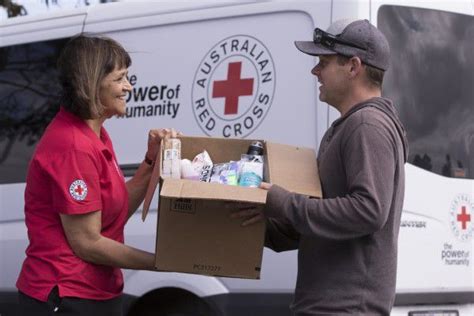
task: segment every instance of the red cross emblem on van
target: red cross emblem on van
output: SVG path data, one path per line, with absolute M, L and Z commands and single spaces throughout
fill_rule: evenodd
M 242 62 L 233 62 L 228 64 L 227 80 L 214 81 L 213 87 L 213 91 L 212 98 L 225 98 L 225 106 L 224 113 L 225 115 L 234 114 L 238 114 L 238 104 L 240 96 L 251 96 L 253 93 L 253 88 L 254 78 L 241 78 L 242 66 Z
M 276 78 L 275 67 L 271 53 L 263 42 L 253 36 L 240 34 L 231 36 L 223 39 L 210 48 L 198 66 L 195 75 L 191 92 L 193 112 L 197 123 L 204 133 L 213 137 L 224 137 L 245 138 L 256 130 L 265 118 L 271 107 L 274 95 Z
M 455 197 L 451 204 L 449 212 L 450 214 L 450 225 L 453 232 L 456 237 L 462 241 L 467 241 L 471 240 L 474 233 L 474 226 L 472 216 L 474 212 L 474 202 L 469 194 L 462 193 Z
M 461 223 L 461 226 L 464 231 L 467 227 L 468 222 L 472 221 L 471 220 L 471 215 L 467 213 L 466 212 L 466 206 L 462 206 L 461 208 L 461 212 L 457 215 L 457 221 Z

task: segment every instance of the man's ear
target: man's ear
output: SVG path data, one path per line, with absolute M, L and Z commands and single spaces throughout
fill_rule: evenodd
M 352 77 L 356 77 L 362 70 L 363 65 L 359 57 L 355 57 L 355 56 L 349 59 L 350 71 L 350 76 Z

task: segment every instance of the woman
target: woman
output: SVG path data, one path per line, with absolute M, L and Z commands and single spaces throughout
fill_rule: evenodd
M 21 309 L 24 315 L 120 315 L 123 280 L 120 268 L 154 270 L 154 254 L 124 245 L 124 225 L 143 200 L 161 139 L 165 137 L 176 137 L 176 131 L 164 129 L 150 130 L 148 137 L 148 150 L 134 177 L 126 183 L 118 166 L 110 138 L 103 126 L 105 120 L 115 115 L 124 115 L 126 111 L 125 97 L 132 87 L 127 79 L 127 69 L 131 63 L 130 57 L 121 45 L 109 38 L 80 35 L 70 40 L 61 54 L 58 64 L 63 93 L 61 109 L 46 130 L 37 147 L 29 166 L 25 195 L 25 213 L 30 243 L 26 251 L 27 256 L 17 282 Z

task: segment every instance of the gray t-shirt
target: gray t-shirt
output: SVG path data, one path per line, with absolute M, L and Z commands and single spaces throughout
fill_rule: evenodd
M 372 98 L 355 106 L 346 114 L 334 122 L 323 138 L 318 153 L 318 165 L 323 192 L 323 199 L 313 199 L 287 191 L 274 184 L 269 192 L 264 212 L 267 218 L 266 246 L 278 251 L 298 249 L 298 274 L 294 301 L 291 307 L 296 315 L 344 314 L 351 315 L 388 315 L 393 305 L 395 293 L 397 255 L 397 243 L 404 193 L 404 166 L 409 151 L 404 129 L 391 102 L 383 98 Z

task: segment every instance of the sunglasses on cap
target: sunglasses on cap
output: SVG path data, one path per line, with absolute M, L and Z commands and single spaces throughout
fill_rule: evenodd
M 334 35 L 328 33 L 318 28 L 317 27 L 314 31 L 313 36 L 313 42 L 316 44 L 320 44 L 330 49 L 333 49 L 336 43 L 346 46 L 354 47 L 362 50 L 366 50 L 366 48 L 364 48 L 358 45 L 348 41 L 344 40 L 341 39 Z

